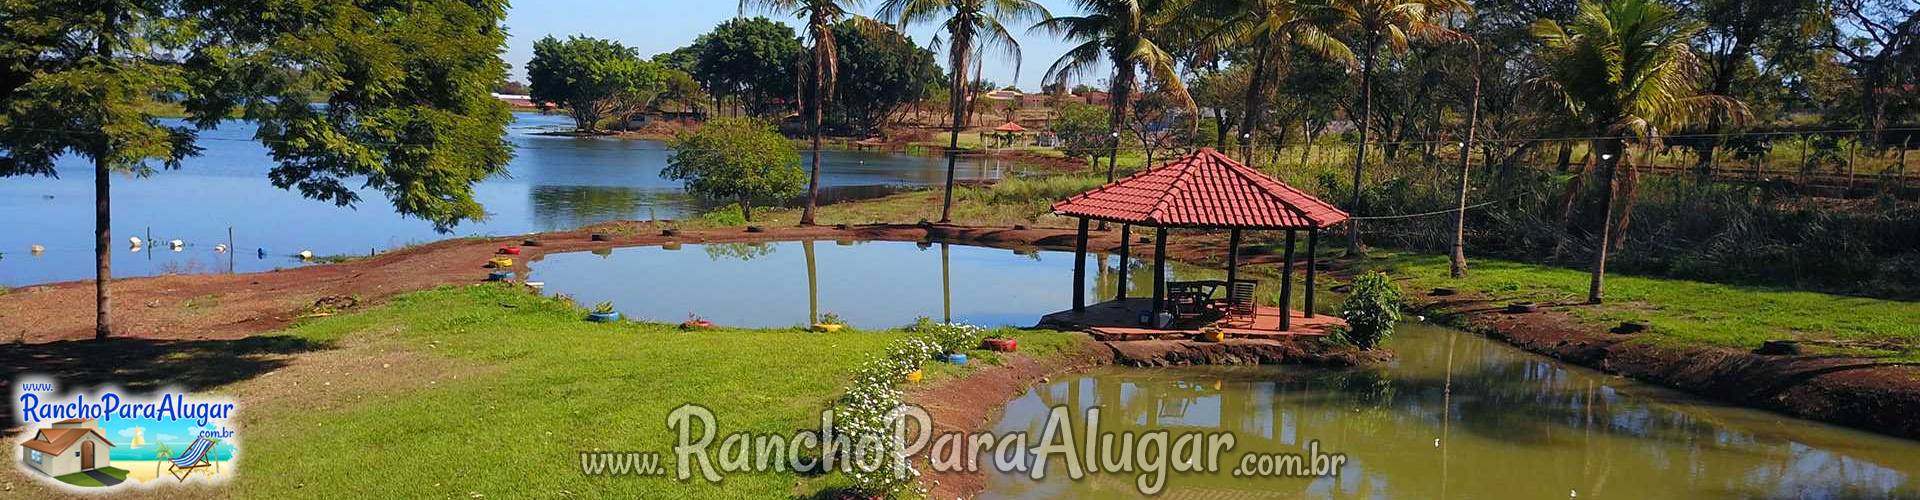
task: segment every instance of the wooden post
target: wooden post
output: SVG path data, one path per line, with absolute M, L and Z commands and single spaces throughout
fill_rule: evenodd
M 1121 231 L 1121 243 L 1118 254 L 1119 259 L 1118 266 L 1118 275 L 1116 300 L 1123 301 L 1127 298 L 1128 265 L 1130 252 L 1131 238 L 1130 224 L 1123 224 Z
M 1291 327 L 1292 283 L 1297 230 L 1288 230 L 1283 258 L 1283 270 L 1281 284 L 1279 331 L 1283 332 L 1290 331 Z
M 1074 312 L 1084 312 L 1086 299 L 1085 283 L 1086 273 L 1086 253 L 1088 242 L 1089 219 L 1081 218 L 1079 222 L 1076 240 L 1074 270 L 1073 308 Z
M 1154 256 L 1154 268 L 1153 273 L 1154 283 L 1150 325 L 1156 327 L 1159 315 L 1165 308 L 1165 273 L 1167 228 L 1157 226 Z
M 1305 286 L 1304 309 L 1304 316 L 1311 319 L 1316 315 L 1314 306 L 1315 302 L 1317 270 L 1317 236 L 1318 232 L 1317 228 L 1308 230 L 1307 257 L 1307 270 Z
M 229 258 L 229 273 L 232 274 L 235 272 L 235 262 L 234 257 L 237 252 L 234 242 L 234 231 L 232 225 L 227 228 L 228 241 L 227 250 L 227 255 Z
M 1233 229 L 1230 233 L 1230 241 L 1228 251 L 1228 257 L 1227 278 L 1229 285 L 1237 279 L 1238 251 L 1242 242 L 1242 233 L 1240 229 Z

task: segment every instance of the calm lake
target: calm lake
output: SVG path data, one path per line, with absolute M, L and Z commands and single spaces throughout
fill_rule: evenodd
M 570 128 L 572 122 L 563 116 L 517 113 L 507 136 L 518 148 L 507 175 L 476 185 L 476 195 L 490 213 L 489 220 L 464 224 L 449 234 L 436 233 L 428 222 L 397 216 L 383 194 L 363 191 L 361 205 L 350 209 L 303 198 L 298 193 L 274 188 L 265 175 L 273 164 L 264 147 L 252 140 L 253 126 L 235 121 L 202 133 L 203 155 L 186 161 L 183 168 L 143 178 L 121 175 L 113 181 L 115 277 L 172 273 L 225 272 L 230 264 L 241 273 L 302 265 L 293 255 L 304 249 L 319 255 L 358 254 L 457 236 L 506 235 L 571 228 L 611 220 L 680 217 L 701 204 L 684 193 L 678 183 L 658 176 L 670 152 L 657 141 L 549 136 L 539 132 Z M 59 162 L 61 178 L 17 177 L 0 179 L 0 267 L 0 287 L 92 278 L 93 176 L 88 160 L 69 156 Z M 880 187 L 940 185 L 944 180 L 943 159 L 891 153 L 832 151 L 823 154 L 822 198 L 850 198 L 884 191 Z M 1003 165 L 989 160 L 963 160 L 956 176 L 962 180 L 993 179 L 1003 175 Z M 131 252 L 124 244 L 131 235 L 158 241 L 182 240 L 188 245 L 177 253 L 150 243 L 142 253 Z M 235 254 L 215 254 L 213 246 L 226 243 L 228 227 L 233 227 Z M 28 251 L 36 243 L 46 249 L 40 256 Z

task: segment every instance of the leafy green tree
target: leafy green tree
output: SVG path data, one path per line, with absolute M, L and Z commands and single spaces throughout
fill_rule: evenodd
M 1144 70 L 1150 79 L 1187 108 L 1190 113 L 1197 114 L 1196 107 L 1179 75 L 1178 62 L 1173 54 L 1158 41 L 1163 33 L 1182 21 L 1181 0 L 1075 0 L 1083 15 L 1055 17 L 1041 22 L 1033 28 L 1062 38 L 1075 45 L 1053 63 L 1046 72 L 1045 79 L 1060 84 L 1086 74 L 1104 62 L 1113 68 L 1108 131 L 1112 138 L 1107 177 L 1110 183 L 1113 179 L 1119 142 L 1118 134 L 1131 112 L 1132 97 L 1137 85 L 1137 72 Z
M 917 101 L 925 93 L 925 88 L 942 78 L 941 71 L 935 63 L 933 53 L 918 47 L 908 38 L 893 30 L 873 28 L 870 23 L 852 23 L 843 22 L 834 27 L 840 46 L 838 56 L 841 75 L 835 90 L 839 95 L 859 97 L 852 99 L 836 99 L 828 104 L 829 126 L 848 134 L 867 135 L 879 130 L 902 107 Z
M 175 0 L 0 0 L 0 97 L 0 176 L 56 175 L 56 159 L 69 154 L 92 160 L 96 200 L 96 338 L 111 335 L 111 179 L 114 173 L 153 174 L 157 168 L 174 169 L 198 152 L 197 131 L 216 128 L 233 115 L 260 124 L 255 134 L 278 164 L 268 174 L 273 185 L 346 206 L 360 200 L 347 181 L 386 193 L 398 213 L 427 219 L 442 229 L 486 214 L 472 196 L 471 184 L 502 172 L 512 150 L 502 137 L 510 116 L 504 104 L 488 95 L 492 85 L 505 79 L 505 65 L 497 55 L 504 42 L 504 0 L 430 0 L 370 8 L 348 2 L 321 8 L 305 2 L 270 2 L 263 5 Z M 173 103 L 184 106 L 190 126 L 168 125 L 153 113 Z
M 1294 46 L 1306 48 L 1321 56 L 1341 62 L 1351 62 L 1354 57 L 1350 47 L 1333 35 L 1343 18 L 1338 10 L 1327 4 L 1310 0 L 1232 0 L 1228 8 L 1237 14 L 1227 20 L 1223 27 L 1206 41 L 1212 53 L 1235 47 L 1251 47 L 1252 64 L 1243 99 L 1241 125 L 1246 158 L 1251 158 L 1253 145 L 1269 102 L 1271 89 L 1286 72 Z
M 1076 102 L 1063 102 L 1058 107 L 1059 117 L 1053 121 L 1052 128 L 1059 142 L 1058 148 L 1068 157 L 1088 157 L 1092 165 L 1097 166 L 1098 158 L 1104 153 L 1112 153 L 1111 145 L 1115 142 L 1112 131 L 1108 129 L 1106 117 L 1098 106 Z
M 1349 46 L 1359 50 L 1361 62 L 1361 98 L 1357 111 L 1356 128 L 1359 134 L 1353 170 L 1353 214 L 1364 214 L 1363 175 L 1373 102 L 1373 85 L 1379 50 L 1383 47 L 1395 53 L 1405 53 L 1413 40 L 1422 39 L 1432 40 L 1457 38 L 1459 34 L 1442 24 L 1442 18 L 1455 13 L 1471 12 L 1471 7 L 1463 0 L 1334 0 L 1333 5 L 1342 19 L 1341 26 L 1350 36 Z M 1358 254 L 1360 250 L 1360 222 L 1348 221 L 1348 254 Z
M 716 99 L 731 98 L 738 100 L 748 113 L 768 118 L 792 103 L 796 96 L 796 63 L 804 57 L 804 51 L 794 30 L 787 25 L 762 17 L 730 19 L 694 41 L 694 64 L 690 72 L 707 86 Z
M 572 36 L 564 41 L 548 36 L 535 42 L 533 59 L 527 65 L 533 99 L 543 103 L 557 103 L 566 109 L 575 121 L 577 130 L 588 133 L 596 132 L 600 121 L 613 116 L 626 116 L 637 111 L 665 88 L 665 76 L 660 66 L 640 58 L 635 50 L 617 42 L 589 37 Z
M 949 222 L 951 209 L 959 136 L 964 127 L 965 105 L 968 101 L 967 70 L 978 58 L 977 51 L 997 48 L 1016 63 L 1016 75 L 1021 57 L 1020 47 L 1003 23 L 1024 23 L 1052 17 L 1044 7 L 1031 0 L 887 0 L 880 8 L 880 18 L 896 22 L 902 28 L 924 22 L 936 22 L 943 28 L 944 40 L 936 39 L 935 46 L 943 41 L 949 46 L 948 65 L 952 70 L 952 81 L 948 84 L 951 119 L 948 164 L 941 223 Z
M 799 224 L 803 226 L 813 225 L 817 201 L 823 139 L 824 108 L 838 77 L 838 43 L 832 26 L 844 21 L 858 21 L 866 19 L 848 12 L 848 7 L 857 6 L 858 0 L 741 0 L 741 11 L 751 6 L 788 13 L 804 21 L 805 38 L 810 44 L 810 53 L 806 66 L 809 72 L 806 79 L 807 86 L 800 92 L 806 105 L 802 108 L 808 116 L 811 141 L 811 166 L 806 199 Z
M 1603 300 L 1604 276 L 1614 219 L 1617 171 L 1626 154 L 1625 136 L 1650 144 L 1664 130 L 1673 129 L 1702 120 L 1717 112 L 1740 113 L 1740 103 L 1722 96 L 1700 94 L 1703 66 L 1689 42 L 1705 25 L 1682 18 L 1673 8 L 1647 0 L 1583 1 L 1575 17 L 1565 25 L 1543 18 L 1532 27 L 1542 46 L 1540 56 L 1549 69 L 1541 82 L 1559 97 L 1568 112 L 1582 119 L 1595 139 L 1592 145 L 1601 160 L 1598 165 L 1601 216 L 1595 250 L 1588 301 L 1597 304 Z
M 707 123 L 696 132 L 679 136 L 671 143 L 674 150 L 661 174 L 663 178 L 682 181 L 689 192 L 711 199 L 737 202 L 745 219 L 752 221 L 752 205 L 757 202 L 775 202 L 796 196 L 803 186 L 805 174 L 799 166 L 799 156 L 792 144 L 769 123 L 749 118 L 721 118 Z

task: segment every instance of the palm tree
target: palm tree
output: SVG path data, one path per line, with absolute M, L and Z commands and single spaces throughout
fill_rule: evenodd
M 1196 114 L 1194 103 L 1179 75 L 1176 57 L 1155 40 L 1177 24 L 1186 4 L 1185 0 L 1075 0 L 1083 16 L 1052 17 L 1031 28 L 1077 43 L 1047 69 L 1044 79 L 1064 87 L 1069 79 L 1085 75 L 1103 62 L 1113 66 L 1114 75 L 1111 81 L 1109 136 L 1111 140 L 1107 181 L 1113 181 L 1121 125 L 1130 113 L 1132 92 L 1136 86 L 1137 71 L 1144 70 L 1150 79 Z
M 1471 12 L 1471 7 L 1463 0 L 1334 0 L 1333 6 L 1342 18 L 1342 23 L 1361 52 L 1361 98 L 1356 125 L 1359 135 L 1353 170 L 1353 213 L 1360 216 L 1364 210 L 1364 201 L 1361 196 L 1363 175 L 1371 113 L 1373 75 L 1379 51 L 1383 47 L 1395 53 L 1404 53 L 1412 41 L 1418 39 L 1430 40 L 1458 38 L 1459 34 L 1446 26 L 1442 18 L 1450 14 Z M 1360 250 L 1360 224 L 1355 220 L 1349 222 L 1348 254 L 1358 254 Z
M 1347 63 L 1353 62 L 1354 55 L 1348 45 L 1330 34 L 1343 18 L 1338 11 L 1327 4 L 1306 0 L 1233 0 L 1229 10 L 1240 13 L 1229 19 L 1214 33 L 1206 37 L 1203 53 L 1215 54 L 1239 47 L 1251 47 L 1255 55 L 1250 80 L 1246 90 L 1240 128 L 1247 140 L 1242 143 L 1243 155 L 1250 163 L 1253 146 L 1252 139 L 1259 128 L 1269 93 L 1268 85 L 1278 80 L 1286 70 L 1291 47 L 1302 47 L 1325 57 Z
M 832 30 L 832 25 L 855 16 L 847 14 L 850 7 L 857 7 L 860 0 L 741 0 L 739 8 L 742 13 L 752 7 L 791 15 L 805 22 L 804 34 L 810 45 L 807 81 L 808 88 L 801 92 L 805 100 L 803 108 L 810 111 L 809 133 L 812 145 L 810 174 L 807 197 L 799 224 L 803 226 L 813 225 L 817 203 L 821 165 L 823 111 L 829 90 L 834 87 L 837 76 L 837 41 Z
M 1534 23 L 1531 31 L 1542 44 L 1540 56 L 1548 71 L 1535 81 L 1558 96 L 1566 109 L 1588 126 L 1595 137 L 1593 148 L 1599 155 L 1602 216 L 1592 269 L 1588 303 L 1602 302 L 1605 267 L 1614 219 L 1615 173 L 1626 152 L 1626 138 L 1632 137 L 1650 146 L 1663 129 L 1681 128 L 1695 121 L 1709 119 L 1717 110 L 1744 119 L 1744 106 L 1728 97 L 1700 93 L 1703 65 L 1688 43 L 1705 25 L 1684 19 L 1672 8 L 1647 0 L 1610 0 L 1605 3 L 1583 0 L 1575 17 L 1565 25 L 1543 19 Z
M 891 20 L 902 28 L 916 23 L 946 18 L 938 21 L 945 31 L 945 43 L 949 43 L 949 65 L 951 69 L 950 102 L 952 113 L 943 208 L 939 223 L 950 222 L 958 138 L 964 126 L 960 118 L 967 101 L 968 87 L 965 83 L 969 64 L 977 59 L 976 49 L 1001 48 L 1016 64 L 1016 76 L 1021 55 L 1020 46 L 1006 28 L 1004 23 L 1025 23 L 1036 19 L 1045 20 L 1051 17 L 1045 8 L 1031 0 L 885 0 L 877 14 L 883 20 Z M 943 42 L 937 36 L 933 44 L 937 46 Z

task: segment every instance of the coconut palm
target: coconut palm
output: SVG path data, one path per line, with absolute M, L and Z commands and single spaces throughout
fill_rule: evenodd
M 1353 214 L 1363 214 L 1362 181 L 1370 122 L 1373 77 L 1380 49 L 1384 48 L 1394 53 L 1406 52 L 1413 40 L 1442 40 L 1459 38 L 1460 34 L 1446 26 L 1444 18 L 1453 14 L 1471 12 L 1471 7 L 1463 0 L 1334 0 L 1332 6 L 1342 18 L 1342 25 L 1361 54 L 1361 101 L 1357 110 L 1356 127 L 1359 133 L 1353 169 Z M 1357 220 L 1349 222 L 1348 254 L 1357 254 L 1360 250 L 1360 225 Z
M 961 119 L 966 103 L 969 86 L 965 84 L 969 64 L 977 61 L 977 51 L 999 48 L 1016 63 L 1016 76 L 1021 55 L 1020 46 L 1006 28 L 1005 23 L 1023 23 L 1051 18 L 1046 8 L 1031 0 L 885 0 L 877 14 L 881 19 L 896 23 L 901 28 L 921 22 L 936 21 L 944 28 L 944 40 L 937 36 L 932 45 L 949 44 L 949 67 L 952 71 L 949 89 L 952 114 L 944 200 L 940 223 L 949 222 L 952 203 L 958 138 L 964 125 Z
M 1176 27 L 1187 4 L 1186 0 L 1075 0 L 1082 16 L 1053 17 L 1032 27 L 1076 44 L 1049 67 L 1044 78 L 1064 87 L 1069 80 L 1084 76 L 1103 63 L 1112 65 L 1109 131 L 1111 142 L 1107 180 L 1113 181 L 1118 145 L 1118 135 L 1123 122 L 1131 112 L 1131 97 L 1141 70 L 1164 91 L 1170 93 L 1192 113 L 1197 114 L 1196 107 L 1179 75 L 1177 58 L 1156 41 Z
M 1673 8 L 1647 0 L 1610 0 L 1604 3 L 1583 0 L 1574 18 L 1564 25 L 1543 18 L 1532 26 L 1533 35 L 1543 44 L 1539 54 L 1548 72 L 1535 81 L 1548 90 L 1597 137 L 1592 144 L 1599 157 L 1602 215 L 1592 270 L 1588 302 L 1596 304 L 1602 302 L 1605 267 L 1614 219 L 1615 173 L 1625 155 L 1627 137 L 1651 146 L 1663 130 L 1678 128 L 1722 112 L 1742 119 L 1745 107 L 1728 97 L 1700 93 L 1703 65 L 1688 43 L 1705 25 L 1682 18 Z
M 1247 140 L 1242 143 L 1247 159 L 1251 159 L 1252 139 L 1259 128 L 1268 98 L 1269 87 L 1283 75 L 1289 63 L 1288 57 L 1293 47 L 1300 47 L 1337 61 L 1351 63 L 1356 59 L 1347 44 L 1331 34 L 1343 19 L 1339 11 L 1325 3 L 1312 0 L 1233 0 L 1228 11 L 1239 13 L 1225 21 L 1217 31 L 1205 37 L 1203 53 L 1211 55 L 1241 47 L 1251 47 L 1254 54 L 1251 77 L 1245 93 L 1241 129 Z
M 811 164 L 807 196 L 799 225 L 813 225 L 817 203 L 821 165 L 823 110 L 830 90 L 834 87 L 838 70 L 837 41 L 832 30 L 834 24 L 860 16 L 848 14 L 849 9 L 858 7 L 859 0 L 741 0 L 739 7 L 741 12 L 754 8 L 790 15 L 803 21 L 805 37 L 810 45 L 806 89 L 800 92 L 805 99 L 805 109 L 809 110 L 809 133 L 811 137 Z

